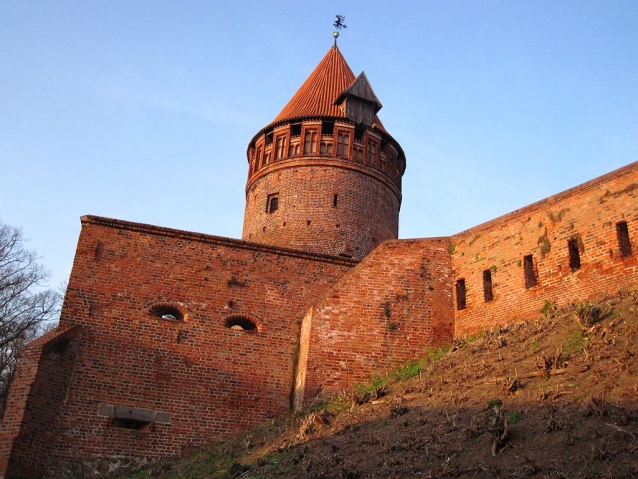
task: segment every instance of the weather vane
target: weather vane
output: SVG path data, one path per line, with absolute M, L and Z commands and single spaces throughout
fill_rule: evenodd
M 347 28 L 347 27 L 344 22 L 345 20 L 345 16 L 341 15 L 336 15 L 337 19 L 336 20 L 333 24 L 336 29 L 333 33 L 334 40 L 334 44 L 336 47 L 337 43 L 337 39 L 339 35 L 339 31 L 343 28 Z

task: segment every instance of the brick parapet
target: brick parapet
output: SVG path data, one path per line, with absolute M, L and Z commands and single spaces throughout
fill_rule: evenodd
M 634 162 L 627 165 L 583 183 L 513 211 L 455 234 L 452 238 L 467 236 L 478 233 L 485 229 L 490 229 L 514 219 L 539 210 L 540 209 L 562 201 L 572 196 L 587 192 L 615 179 L 619 179 L 628 176 L 633 176 L 638 186 L 638 178 L 635 177 L 638 172 L 638 162 Z
M 359 261 L 355 259 L 338 256 L 282 247 L 219 236 L 193 232 L 158 226 L 103 217 L 91 215 L 86 215 L 81 217 L 82 224 L 95 224 L 128 231 L 132 231 L 166 237 L 179 238 L 191 241 L 222 246 L 268 254 L 273 254 L 314 261 L 325 262 L 348 267 L 356 265 Z
M 467 308 L 458 311 L 458 296 L 456 300 L 456 336 L 509 322 L 532 319 L 538 316 L 546 302 L 555 303 L 559 306 L 581 302 L 596 296 L 614 293 L 623 288 L 635 288 L 638 283 L 638 266 L 636 260 L 638 245 L 638 163 L 634 163 L 603 176 L 453 236 L 451 240 L 455 280 L 465 280 Z M 620 253 L 616 223 L 626 222 L 633 251 L 630 256 L 624 257 Z M 580 268 L 571 268 L 568 241 L 572 241 L 578 252 Z M 534 285 L 525 282 L 525 256 L 531 257 Z M 484 293 L 484 274 L 492 281 L 493 299 L 487 300 Z

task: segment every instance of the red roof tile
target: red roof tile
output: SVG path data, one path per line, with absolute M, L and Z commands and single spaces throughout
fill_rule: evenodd
M 342 92 L 352 85 L 355 80 L 355 76 L 337 47 L 333 45 L 314 70 L 287 104 L 269 125 L 292 119 L 314 117 L 325 117 L 348 118 L 340 106 L 334 104 Z M 375 115 L 374 125 L 385 131 L 380 119 Z
M 328 52 L 292 98 L 272 122 L 276 123 L 284 120 L 303 117 L 320 117 L 324 116 L 339 117 L 347 117 L 338 105 L 332 104 L 339 96 L 354 80 L 355 76 L 338 49 L 335 45 Z

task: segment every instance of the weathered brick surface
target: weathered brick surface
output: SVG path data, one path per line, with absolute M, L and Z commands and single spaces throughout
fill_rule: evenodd
M 49 477 L 68 477 L 101 456 L 97 467 L 106 469 L 121 457 L 155 458 L 181 452 L 185 448 L 233 433 L 289 410 L 294 363 L 301 320 L 309 304 L 356 263 L 351 260 L 283 250 L 226 239 L 85 216 L 62 314 L 61 328 L 80 324 L 83 331 L 73 368 L 57 362 L 58 371 L 36 355 L 21 366 L 25 373 L 11 395 L 24 403 L 10 407 L 12 415 L 25 408 L 32 413 L 21 420 L 24 427 L 48 432 L 36 441 L 32 433 L 27 449 L 51 462 Z M 169 414 L 170 425 L 157 422 L 141 430 L 114 427 L 111 418 L 104 417 L 105 405 L 141 408 Z M 40 376 L 53 383 L 65 371 L 73 371 L 73 381 L 65 391 L 64 408 L 57 410 L 45 401 L 58 401 L 58 394 L 41 400 Z M 154 304 L 177 304 L 187 316 L 183 322 L 154 317 L 149 311 Z M 226 317 L 249 317 L 259 326 L 256 332 L 226 328 Z M 11 462 L 25 464 L 22 456 L 14 455 Z M 15 426 L 21 418 L 10 421 Z
M 400 195 L 389 187 L 389 179 L 371 169 L 338 159 L 326 159 L 314 161 L 306 159 L 298 161 L 281 162 L 251 184 L 247 193 L 243 240 L 336 255 L 343 254 L 359 259 L 365 257 L 373 248 L 384 240 L 397 238 Z M 265 211 L 268 194 L 279 193 L 278 209 L 272 213 Z M 333 207 L 334 195 L 337 195 L 337 205 Z M 331 160 L 334 165 L 326 166 Z
M 422 356 L 425 346 L 437 346 L 451 341 L 454 330 L 451 287 L 452 265 L 448 250 L 448 238 L 430 238 L 432 239 L 389 241 L 379 246 L 361 263 L 342 278 L 313 309 L 304 319 L 300 355 L 301 359 L 296 386 L 298 392 L 297 403 L 310 402 L 318 397 L 336 392 L 352 384 L 369 380 L 374 374 L 386 372 L 410 359 Z M 307 361 L 304 372 L 302 361 Z
M 638 282 L 638 162 L 616 171 L 451 237 L 453 247 L 454 279 L 465 279 L 467 287 L 467 309 L 456 312 L 456 335 L 515 320 L 522 320 L 536 317 L 546 301 L 556 302 L 560 306 L 585 300 L 601 293 L 614 293 L 624 287 L 636 287 Z M 626 220 L 634 254 L 624 258 L 620 255 L 615 223 Z M 538 285 L 526 289 L 523 262 L 524 256 L 532 254 Z M 571 271 L 567 242 L 574 238 L 580 249 L 581 269 Z M 491 270 L 494 298 L 492 302 L 485 302 L 483 292 L 483 274 L 484 270 Z
M 50 459 L 46 453 L 58 434 L 58 421 L 67 396 L 72 373 L 74 369 L 81 328 L 77 326 L 67 325 L 50 332 L 27 345 L 21 352 L 19 370 L 11 389 L 2 423 L 2 432 L 0 436 L 0 477 L 41 477 L 46 471 Z

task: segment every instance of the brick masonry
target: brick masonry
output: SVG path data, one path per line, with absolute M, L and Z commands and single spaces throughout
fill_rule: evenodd
M 14 419 L 4 424 L 2 447 L 8 452 L 16 435 L 6 477 L 27 474 L 27 464 L 32 470 L 27 477 L 38 477 L 44 467 L 50 477 L 70 477 L 90 464 L 104 472 L 124 456 L 141 460 L 180 453 L 187 449 L 261 423 L 290 410 L 291 390 L 300 325 L 308 304 L 355 264 L 353 260 L 288 250 L 95 217 L 85 216 L 59 327 L 81 326 L 83 333 L 70 364 L 46 360 L 44 350 L 52 345 L 47 336 L 30 345 L 6 414 Z M 103 412 L 110 406 L 145 409 L 171 417 L 137 429 L 120 426 L 145 426 L 139 422 L 124 422 Z M 182 322 L 151 315 L 153 305 L 174 305 L 186 316 Z M 227 318 L 248 318 L 258 327 L 253 331 L 227 328 Z M 63 408 L 56 392 L 51 398 L 42 398 L 42 380 L 62 390 Z M 39 464 L 32 464 L 25 457 L 38 458 Z M 14 433 L 19 423 L 23 423 L 19 434 Z M 64 373 L 65 381 L 56 382 Z
M 536 317 L 546 301 L 555 302 L 559 306 L 582 301 L 604 293 L 616 293 L 619 289 L 636 287 L 638 276 L 637 254 L 638 244 L 638 162 L 456 235 L 450 238 L 455 280 L 465 279 L 467 292 L 467 309 L 456 312 L 456 335 L 476 331 L 512 320 L 524 320 Z M 633 251 L 629 257 L 621 257 L 616 227 L 617 222 L 626 222 Z M 537 286 L 525 287 L 524 257 L 531 254 Z M 578 247 L 581 267 L 575 271 L 571 269 L 568 248 L 568 240 L 573 240 Z M 488 302 L 484 300 L 483 271 L 491 271 L 494 299 Z
M 382 175 L 371 169 L 338 159 L 314 161 L 305 159 L 301 161 L 283 163 L 252 183 L 247 192 L 243 239 L 263 243 L 337 255 L 343 254 L 360 260 L 385 239 L 397 239 L 400 196 L 383 181 Z M 266 211 L 267 197 L 274 193 L 279 193 L 278 209 L 272 213 Z
M 68 478 L 81 473 L 105 476 L 112 469 L 182 452 L 210 440 L 221 438 L 298 407 L 389 370 L 453 338 L 492 326 L 537 317 L 545 301 L 555 301 L 559 306 L 638 285 L 637 251 L 638 247 L 638 162 L 609 174 L 451 237 L 385 241 L 362 261 L 95 217 L 85 216 L 59 328 L 26 347 L 0 432 L 0 469 L 5 477 Z M 620 252 L 617 223 L 625 221 L 632 252 L 624 257 Z M 455 282 L 464 279 L 466 286 L 466 308 L 459 311 Z M 524 271 L 525 257 L 531 255 L 536 285 L 527 287 Z M 485 302 L 482 277 L 487 270 L 491 278 L 493 298 Z M 571 240 L 579 256 L 580 268 L 571 267 L 567 243 Z M 167 312 L 179 316 L 178 320 L 159 318 Z
M 371 253 L 363 262 L 346 274 L 306 316 L 302 328 L 301 359 L 296 380 L 296 405 L 301 406 L 323 396 L 333 394 L 355 383 L 364 382 L 376 374 L 381 374 L 400 364 L 423 355 L 425 348 L 449 343 L 453 339 L 454 321 L 451 286 L 452 264 L 448 251 L 448 238 L 433 238 L 420 240 L 399 240 L 385 242 Z

